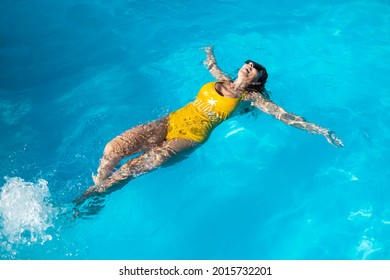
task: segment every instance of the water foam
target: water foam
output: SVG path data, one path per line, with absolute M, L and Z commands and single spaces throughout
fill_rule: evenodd
M 374 244 L 375 240 L 374 238 L 370 238 L 366 236 L 363 236 L 362 240 L 361 240 L 359 245 L 357 249 L 357 251 L 360 257 L 365 260 L 366 259 L 372 254 L 376 252 L 381 250 L 381 248 L 373 248 L 375 247 Z
M 41 179 L 36 183 L 26 182 L 21 178 L 15 177 L 11 178 L 5 177 L 6 182 L 2 187 L 0 195 L 0 242 L 2 249 L 10 252 L 14 246 L 22 244 L 30 245 L 36 243 L 42 244 L 52 239 L 51 235 L 46 232 L 51 228 L 55 228 L 53 223 L 58 211 L 50 202 L 50 195 L 47 181 Z

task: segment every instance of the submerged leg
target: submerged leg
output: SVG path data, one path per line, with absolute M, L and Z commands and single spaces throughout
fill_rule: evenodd
M 81 203 L 90 196 L 98 195 L 104 193 L 109 193 L 122 187 L 132 179 L 149 172 L 155 169 L 173 158 L 177 154 L 195 147 L 198 143 L 198 142 L 186 139 L 181 139 L 177 138 L 175 139 L 167 140 L 160 146 L 155 147 L 138 157 L 130 160 L 126 163 L 118 170 L 100 183 L 100 184 L 90 188 L 79 198 L 77 203 Z
M 119 164 L 120 160 L 126 157 L 162 144 L 167 134 L 167 119 L 165 118 L 151 122 L 147 124 L 142 124 L 126 131 L 109 142 L 105 147 L 98 169 L 98 175 L 94 178 L 95 185 L 99 185 L 113 173 L 115 166 Z

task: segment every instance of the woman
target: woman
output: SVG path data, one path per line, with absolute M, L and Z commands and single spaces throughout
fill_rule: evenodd
M 233 81 L 220 70 L 216 63 L 212 47 L 205 47 L 207 58 L 204 62 L 205 65 L 218 82 L 207 83 L 201 88 L 195 100 L 182 108 L 158 120 L 137 126 L 116 137 L 106 145 L 98 170 L 97 176 L 93 177 L 95 185 L 91 187 L 80 197 L 76 200 L 77 204 L 81 203 L 89 197 L 108 193 L 121 187 L 134 178 L 151 171 L 165 163 L 176 155 L 192 149 L 206 141 L 212 130 L 223 121 L 229 118 L 243 100 L 249 101 L 251 105 L 287 124 L 305 130 L 313 134 L 322 134 L 328 142 L 338 147 L 342 147 L 343 143 L 334 133 L 313 123 L 306 122 L 302 117 L 289 113 L 271 101 L 266 93 L 264 86 L 268 76 L 266 69 L 261 65 L 250 60 L 246 61 L 239 71 L 237 79 Z M 114 171 L 120 160 L 136 153 L 142 153 L 141 155 L 126 162 L 118 170 Z

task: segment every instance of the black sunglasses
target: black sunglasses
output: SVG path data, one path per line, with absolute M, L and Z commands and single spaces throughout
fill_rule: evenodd
M 245 63 L 246 64 L 252 63 L 255 69 L 257 69 L 259 71 L 265 70 L 265 67 L 260 64 L 257 63 L 251 60 L 246 60 Z

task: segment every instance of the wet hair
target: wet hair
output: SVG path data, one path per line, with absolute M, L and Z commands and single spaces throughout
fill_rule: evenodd
M 262 65 L 251 60 L 248 60 L 244 62 L 247 64 L 251 62 L 254 66 L 254 67 L 259 73 L 259 77 L 257 81 L 253 83 L 251 83 L 248 87 L 249 90 L 254 90 L 262 94 L 264 97 L 269 99 L 270 98 L 269 93 L 265 88 L 265 84 L 267 80 L 268 76 L 268 74 L 266 68 Z

